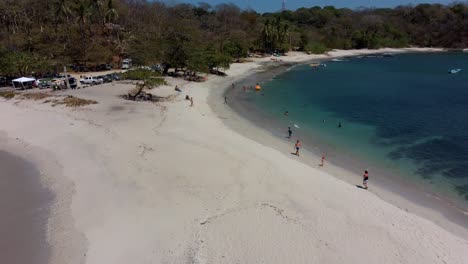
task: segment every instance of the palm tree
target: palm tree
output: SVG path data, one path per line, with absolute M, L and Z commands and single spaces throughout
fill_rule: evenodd
M 76 14 L 76 21 L 79 25 L 81 37 L 84 38 L 85 32 L 85 26 L 88 22 L 90 17 L 91 17 L 91 11 L 89 5 L 87 5 L 84 1 L 80 1 L 77 7 L 75 12 Z
M 114 0 L 108 0 L 107 9 L 105 16 L 105 20 L 107 23 L 111 23 L 116 22 L 114 21 L 118 18 L 118 14 L 117 11 L 114 6 L 113 1 Z
M 98 18 L 100 22 L 104 24 L 104 20 L 102 14 L 101 9 L 103 5 L 103 1 L 101 0 L 91 0 L 91 2 L 90 6 L 92 10 L 92 11 L 96 13 Z
M 60 21 L 64 21 L 67 25 L 72 12 L 69 6 L 68 0 L 55 0 L 54 5 L 53 3 L 54 13 L 55 28 L 56 32 L 58 30 L 58 26 Z M 68 26 L 67 29 L 68 31 Z
M 274 34 L 273 31 L 272 25 L 269 19 L 264 24 L 264 26 L 262 31 L 262 35 L 263 45 L 265 49 L 271 49 L 272 47 L 272 38 Z
M 87 45 L 85 32 L 86 30 L 86 23 L 87 25 L 92 14 L 90 7 L 85 1 L 81 0 L 78 5 L 75 11 L 76 15 L 76 22 L 78 23 L 81 37 L 82 45 L 81 44 L 82 54 L 80 54 L 84 57 Z M 89 30 L 91 31 L 90 27 Z

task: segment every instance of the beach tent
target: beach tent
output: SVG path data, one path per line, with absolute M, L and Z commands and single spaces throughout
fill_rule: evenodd
M 37 79 L 25 77 L 20 77 L 22 78 L 19 78 L 12 80 L 12 84 L 14 88 L 22 89 L 31 88 L 32 88 L 33 84 L 36 80 Z

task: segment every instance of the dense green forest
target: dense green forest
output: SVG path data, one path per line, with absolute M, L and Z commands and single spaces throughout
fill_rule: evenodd
M 402 6 L 391 9 L 338 9 L 331 6 L 323 7 L 301 8 L 295 11 L 259 14 L 251 10 L 242 10 L 231 4 L 212 6 L 206 3 L 169 5 L 156 1 L 134 0 L 1 0 L 0 5 L 0 75 L 24 75 L 42 73 L 59 69 L 65 65 L 77 64 L 91 67 L 103 63 L 112 63 L 117 67 L 123 58 L 132 58 L 134 64 L 145 65 L 161 64 L 166 67 L 186 69 L 205 72 L 214 67 L 228 67 L 231 62 L 246 56 L 248 52 L 282 52 L 290 50 L 298 50 L 320 53 L 333 48 L 343 49 L 418 46 L 457 48 L 468 48 L 468 6 L 465 2 L 447 6 L 423 4 L 415 6 Z

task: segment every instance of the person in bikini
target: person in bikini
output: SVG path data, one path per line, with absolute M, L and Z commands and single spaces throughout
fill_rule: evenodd
M 299 153 L 301 146 L 301 144 L 299 140 L 297 140 L 296 144 L 295 142 L 295 147 L 296 151 L 295 155 L 300 156 Z

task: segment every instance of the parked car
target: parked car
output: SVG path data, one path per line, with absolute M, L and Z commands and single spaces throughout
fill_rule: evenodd
M 112 70 L 112 65 L 110 64 L 101 64 L 96 66 L 96 71 L 101 71 Z
M 41 78 L 43 79 L 39 79 L 36 81 L 38 85 L 39 89 L 45 88 L 49 88 L 52 84 L 52 80 L 54 79 L 50 78 Z
M 112 82 L 114 80 L 108 75 L 104 75 L 102 76 L 98 76 L 97 78 L 103 79 L 103 82 L 106 83 Z
M 158 72 L 163 72 L 163 66 L 159 64 L 155 64 L 157 65 L 153 65 L 149 68 L 153 71 Z
M 108 76 L 114 80 L 116 81 L 120 81 L 121 79 L 120 75 L 117 73 L 113 73 L 106 75 Z
M 98 84 L 102 84 L 104 81 L 104 80 L 97 77 L 93 77 L 89 76 L 87 77 L 83 77 L 85 78 L 80 79 L 80 83 L 83 84 L 94 85 Z
M 132 66 L 132 60 L 130 59 L 124 59 L 123 61 L 122 59 L 122 64 L 121 68 L 124 69 L 130 69 Z

